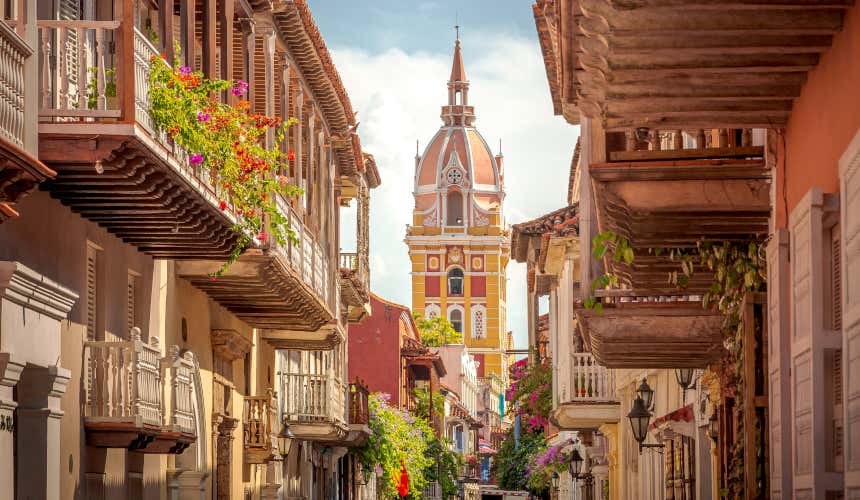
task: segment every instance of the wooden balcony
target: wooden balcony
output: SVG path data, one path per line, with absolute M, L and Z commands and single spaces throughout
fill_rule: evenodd
M 72 210 L 154 257 L 171 259 L 204 258 L 223 260 L 232 252 L 236 239 L 230 214 L 218 208 L 219 201 L 226 199 L 213 184 L 206 169 L 189 166 L 185 152 L 173 145 L 164 134 L 157 133 L 148 112 L 148 78 L 150 58 L 159 56 L 157 49 L 136 29 L 119 21 L 42 20 L 37 22 L 40 42 L 39 53 L 41 99 L 39 109 L 39 158 L 60 174 L 43 187 Z
M 667 282 L 668 273 L 679 270 L 678 262 L 670 260 L 668 250 L 657 256 L 651 249 L 695 248 L 698 241 L 745 241 L 757 235 L 767 235 L 770 210 L 771 175 L 763 157 L 763 147 L 749 146 L 751 134 L 749 130 L 733 131 L 743 137 L 738 146 L 729 146 L 727 130 L 701 131 L 688 135 L 696 138 L 695 148 L 682 149 L 681 131 L 651 131 L 644 142 L 638 142 L 632 130 L 626 137 L 626 151 L 610 151 L 611 162 L 590 165 L 600 231 L 610 231 L 629 240 L 634 249 L 635 256 L 633 265 L 606 259 L 606 265 L 619 277 L 623 287 L 634 291 L 637 296 L 679 295 L 677 287 Z M 700 295 L 711 285 L 708 272 L 695 272 L 683 293 L 690 295 Z M 637 147 L 651 147 L 637 151 Z
M 723 318 L 719 313 L 704 309 L 700 301 L 679 300 L 675 301 L 645 301 L 605 304 L 602 313 L 587 309 L 578 310 L 576 314 L 585 343 L 599 364 L 611 368 L 702 368 L 719 359 L 723 349 L 721 329 Z
M 35 131 L 37 124 L 36 115 L 26 113 L 25 97 L 34 98 L 37 93 L 32 91 L 36 83 L 30 78 L 27 69 L 33 50 L 6 22 L 0 20 L 0 222 L 18 215 L 14 206 L 22 197 L 36 189 L 39 183 L 56 175 L 54 171 L 45 165 L 35 157 L 37 152 Z
M 558 407 L 551 413 L 551 420 L 562 430 L 594 430 L 606 423 L 617 423 L 620 419 L 620 404 L 615 393 L 615 371 L 599 364 L 595 357 L 589 353 L 571 353 L 569 363 L 569 373 L 565 374 L 559 373 L 560 383 L 566 385 L 568 396 L 565 401 L 560 401 Z
M 162 359 L 157 339 L 148 344 L 140 340 L 140 329 L 134 328 L 131 341 L 85 341 L 84 346 L 84 364 L 86 371 L 84 421 L 87 443 L 93 447 L 124 448 L 145 453 L 180 453 L 197 438 L 193 404 L 192 402 L 195 367 L 189 355 L 179 356 L 179 349 L 174 346 L 169 356 Z
M 177 275 L 189 281 L 251 326 L 265 329 L 264 338 L 276 348 L 292 348 L 297 341 L 304 348 L 331 348 L 342 340 L 334 325 L 336 307 L 334 279 L 327 252 L 320 244 L 311 230 L 303 223 L 302 218 L 282 197 L 277 196 L 277 204 L 297 236 L 297 241 L 288 241 L 283 245 L 271 240 L 246 251 L 224 274 L 214 280 L 208 276 L 220 268 L 224 262 L 208 260 L 189 260 L 176 263 Z
M 340 253 L 340 283 L 341 303 L 346 309 L 348 321 L 355 324 L 370 314 L 369 279 L 369 273 L 368 256 L 356 253 Z
M 284 416 L 290 425 L 292 431 L 300 439 L 318 440 L 322 441 L 343 439 L 348 431 L 344 417 L 344 403 L 346 393 L 342 383 L 330 375 L 281 373 L 281 386 L 284 396 Z
M 356 378 L 355 382 L 349 383 L 348 392 L 349 431 L 342 444 L 348 447 L 360 446 L 365 443 L 371 432 L 369 425 L 369 397 L 370 393 L 369 389 L 362 379 Z
M 245 396 L 243 407 L 243 431 L 244 463 L 253 464 L 263 463 L 269 460 L 277 453 L 277 415 L 277 402 L 271 389 L 268 394 L 263 396 Z

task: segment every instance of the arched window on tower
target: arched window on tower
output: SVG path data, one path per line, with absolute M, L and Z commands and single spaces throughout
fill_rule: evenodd
M 447 218 L 446 225 L 451 226 L 463 226 L 463 197 L 461 192 L 457 190 L 449 190 L 447 196 Z
M 448 295 L 450 296 L 463 295 L 463 287 L 464 275 L 462 269 L 458 268 L 452 268 L 448 273 Z
M 451 309 L 449 312 L 449 321 L 452 325 L 455 331 L 462 334 L 463 328 L 463 314 L 462 310 L 458 309 Z

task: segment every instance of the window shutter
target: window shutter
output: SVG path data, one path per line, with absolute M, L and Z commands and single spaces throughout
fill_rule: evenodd
M 138 276 L 133 273 L 129 272 L 127 281 L 126 300 L 126 315 L 127 325 L 126 329 L 127 335 L 131 336 L 131 330 L 138 325 L 137 308 L 136 308 L 138 296 Z
M 92 247 L 87 247 L 86 275 L 86 324 L 87 340 L 96 340 L 97 316 L 97 284 L 98 278 L 97 274 L 98 262 L 98 250 Z
M 841 261 L 841 248 L 840 227 L 838 223 L 831 231 L 831 275 L 832 279 L 831 286 L 831 315 L 832 313 L 831 323 L 833 330 L 841 331 L 842 327 L 842 284 Z

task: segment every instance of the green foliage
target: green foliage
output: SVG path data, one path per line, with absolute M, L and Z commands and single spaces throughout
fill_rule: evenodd
M 456 479 L 459 471 L 463 465 L 461 455 L 455 452 L 450 449 L 450 443 L 443 444 L 438 440 L 434 438 L 428 442 L 428 446 L 425 452 L 425 457 L 432 462 L 431 466 L 427 469 L 425 474 L 429 482 L 435 481 L 439 483 L 443 491 L 443 498 L 457 495 L 457 488 Z
M 462 343 L 462 334 L 456 331 L 450 321 L 443 317 L 437 316 L 430 318 L 424 318 L 415 312 L 414 317 L 421 341 L 426 347 L 439 347 L 448 344 L 457 344 Z
M 366 473 L 370 474 L 379 465 L 383 471 L 382 479 L 378 484 L 378 491 L 382 498 L 393 498 L 397 496 L 396 488 L 399 482 L 401 463 L 405 465 L 410 479 L 409 489 L 413 497 L 420 496 L 420 492 L 428 482 L 426 471 L 435 463 L 426 454 L 430 442 L 435 441 L 435 437 L 426 420 L 412 415 L 408 412 L 389 405 L 390 395 L 375 393 L 369 398 L 369 425 L 371 433 L 366 443 L 361 447 L 353 449 L 352 453 L 356 454 Z
M 538 455 L 546 449 L 545 439 L 542 431 L 532 432 L 521 432 L 519 448 L 516 447 L 512 428 L 510 428 L 493 461 L 491 471 L 492 475 L 497 481 L 500 488 L 510 490 L 528 490 L 536 494 L 541 493 L 542 489 L 534 489 L 529 483 L 529 464 L 534 456 Z
M 202 74 L 181 66 L 177 55 L 173 69 L 161 58 L 153 56 L 150 61 L 149 86 L 150 116 L 158 129 L 167 133 L 172 140 L 188 152 L 188 161 L 191 166 L 199 166 L 207 170 L 219 196 L 221 209 L 232 213 L 235 219 L 234 230 L 238 236 L 238 242 L 227 262 L 211 278 L 221 275 L 255 240 L 263 243 L 271 239 L 283 246 L 288 239 L 297 241 L 285 215 L 277 209 L 276 196 L 293 196 L 301 194 L 302 190 L 289 184 L 281 172 L 286 172 L 293 153 L 265 147 L 265 135 L 272 129 L 275 133 L 275 144 L 282 144 L 287 127 L 297 122 L 294 118 L 284 121 L 277 117 L 269 117 L 251 112 L 251 103 L 243 100 L 232 106 L 216 99 L 217 94 L 228 92 L 239 98 L 247 92 L 247 82 L 204 78 Z
M 511 403 L 511 408 L 524 417 L 526 426 L 530 429 L 535 430 L 541 428 L 548 420 L 552 407 L 552 366 L 549 360 L 544 362 L 530 365 L 522 363 L 514 365 L 511 374 L 511 380 L 506 397 Z
M 416 388 L 413 392 L 415 399 L 415 408 L 414 412 L 416 416 L 425 419 L 429 419 L 428 403 L 429 399 L 429 390 L 425 388 Z M 445 397 L 438 392 L 433 394 L 433 410 L 435 415 L 444 415 L 444 409 Z
M 610 231 L 606 231 L 595 236 L 592 240 L 592 254 L 595 260 L 600 260 L 608 256 L 615 262 L 624 262 L 629 265 L 633 263 L 634 259 L 634 251 L 628 239 L 619 236 Z M 607 272 L 594 279 L 590 285 L 591 294 L 585 298 L 583 304 L 585 308 L 593 309 L 598 313 L 602 313 L 602 303 L 594 296 L 594 292 L 599 289 L 617 288 L 619 284 L 619 280 L 618 276 L 611 272 Z
M 89 69 L 91 74 L 87 86 L 87 99 L 88 109 L 96 109 L 98 105 L 98 100 L 99 96 L 98 89 L 98 77 L 99 67 L 93 67 Z M 106 68 L 104 78 L 104 94 L 106 98 L 114 98 L 117 96 L 116 77 L 116 68 Z

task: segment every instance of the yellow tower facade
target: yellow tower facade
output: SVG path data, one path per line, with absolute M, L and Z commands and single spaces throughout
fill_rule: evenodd
M 443 124 L 421 155 L 416 155 L 413 220 L 406 237 L 412 268 L 413 312 L 428 317 L 443 315 L 463 334 L 464 342 L 481 363 L 479 369 L 486 377 L 492 372 L 505 379 L 506 287 L 506 270 L 510 253 L 510 243 L 502 208 L 504 197 L 504 175 L 502 154 L 494 155 L 484 139 L 474 126 L 475 114 L 468 101 L 469 84 L 465 73 L 459 39 L 455 45 L 453 65 L 448 85 L 448 104 L 441 107 Z

